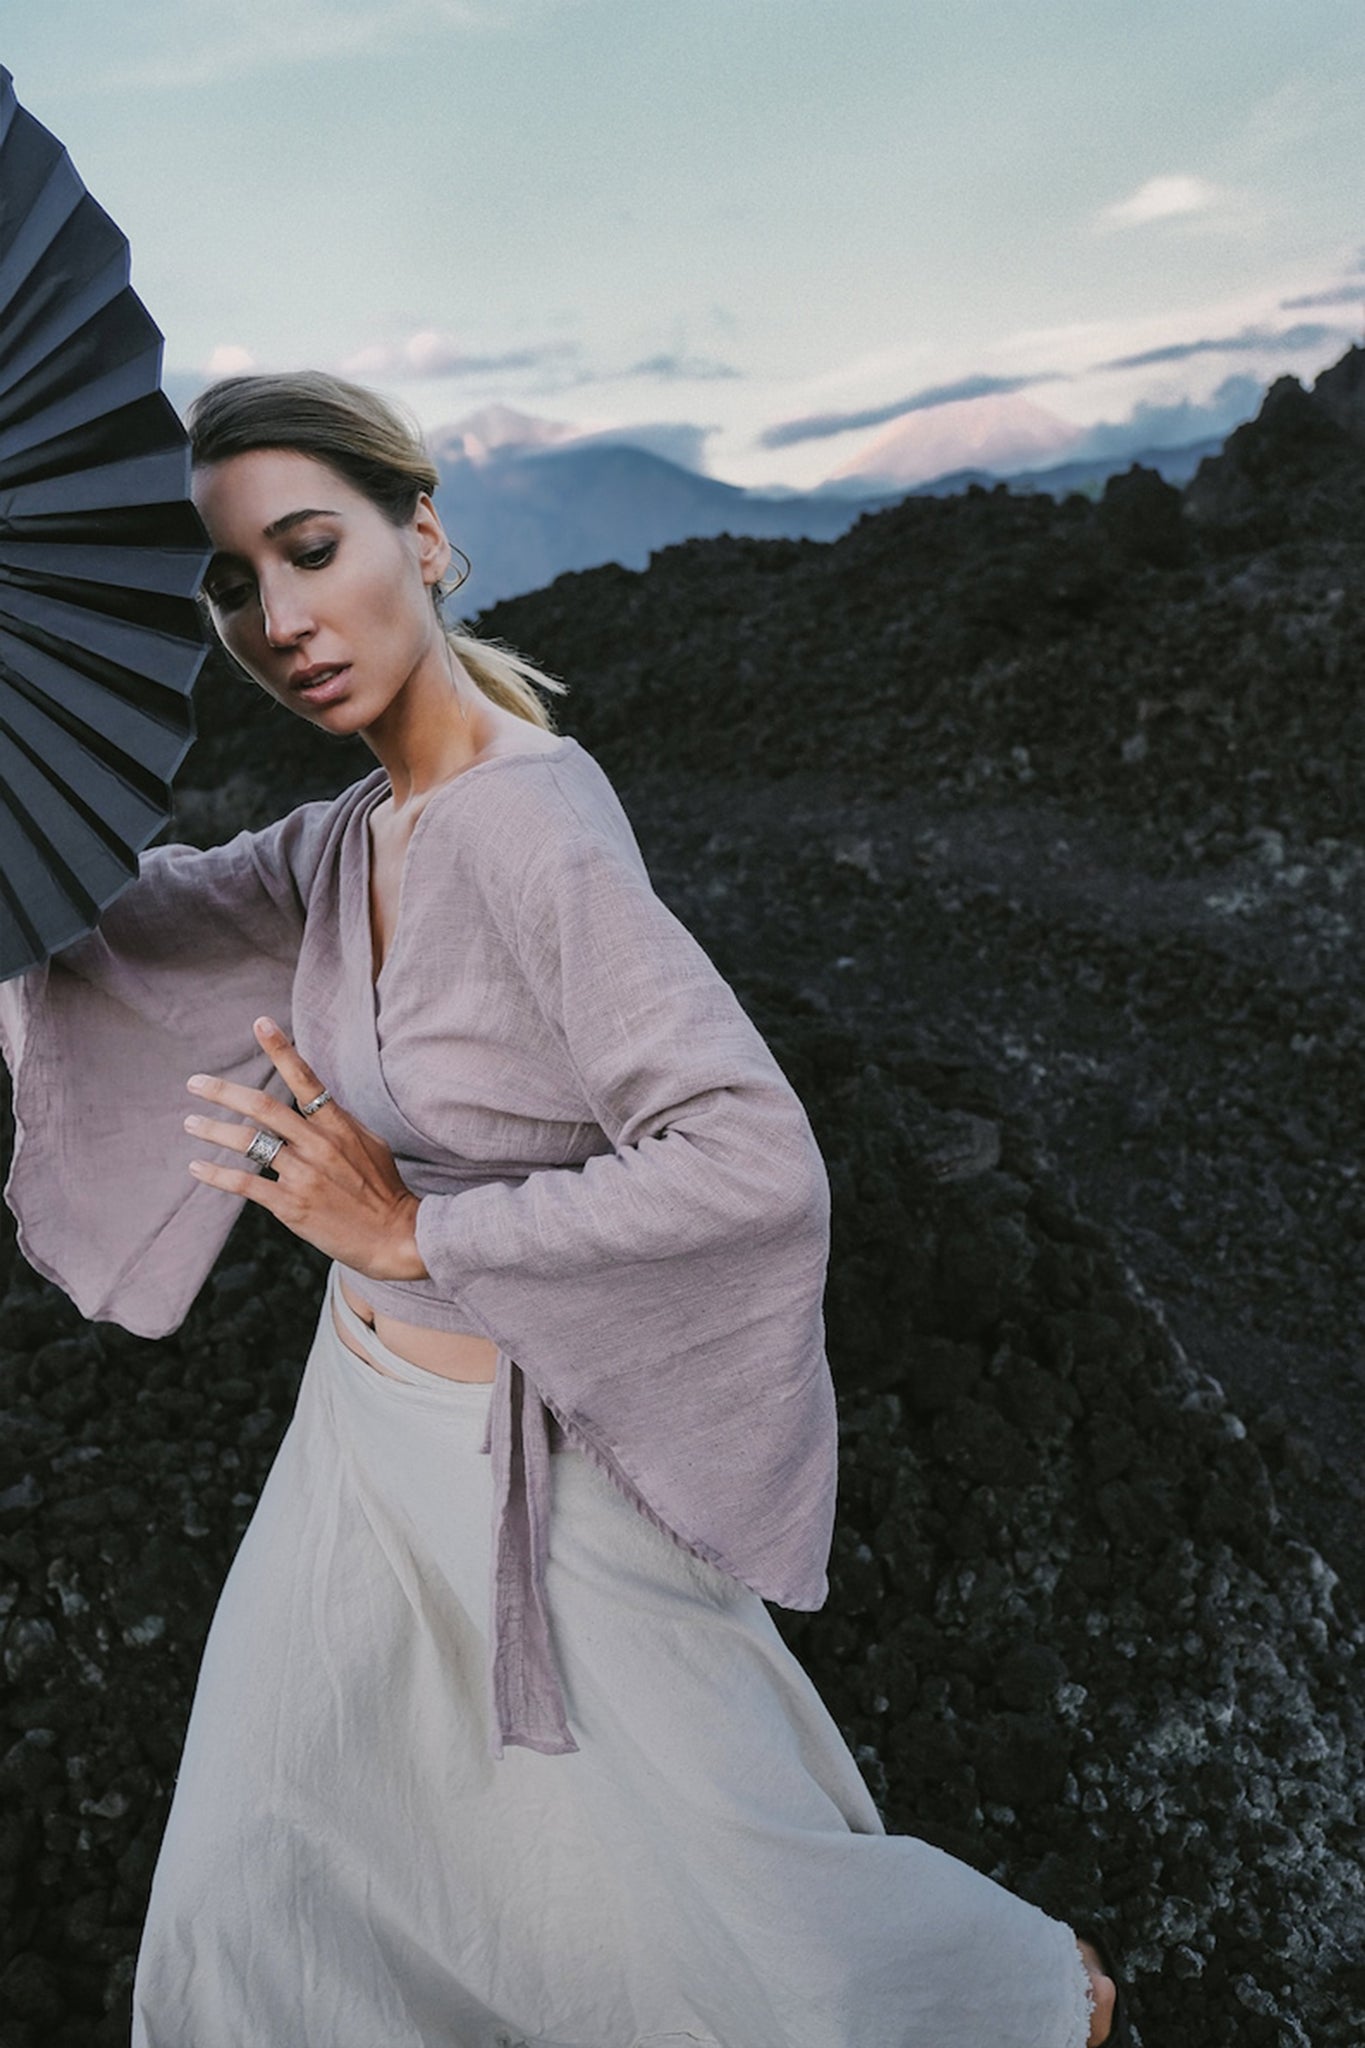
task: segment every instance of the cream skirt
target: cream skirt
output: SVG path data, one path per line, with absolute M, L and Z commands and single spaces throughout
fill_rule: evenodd
M 132 2048 L 828 2048 L 1080 2048 L 1088 2030 L 1087 1981 L 1069 1930 L 961 1863 L 910 1836 L 887 1835 L 847 1745 L 759 1598 L 661 1533 L 576 1449 L 555 1451 L 546 1593 L 577 1753 L 488 1755 L 486 1660 L 493 1495 L 483 1442 L 490 1387 L 440 1379 L 363 1333 L 389 1379 L 346 1348 L 332 1323 L 333 1268 L 292 1418 L 227 1578 L 208 1637 L 138 1956 Z

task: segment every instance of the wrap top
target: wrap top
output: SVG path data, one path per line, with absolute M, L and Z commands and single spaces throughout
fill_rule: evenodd
M 837 1424 L 821 1314 L 829 1244 L 829 1181 L 804 1108 L 727 981 L 654 890 L 626 813 L 601 766 L 573 737 L 544 748 L 480 758 L 429 796 L 405 850 L 395 931 L 374 982 L 368 813 L 390 790 L 384 769 L 216 847 L 154 846 L 92 933 L 0 987 L 0 1046 L 13 1077 L 16 1142 L 4 1191 L 25 1257 L 91 1317 L 153 1339 L 177 1329 L 206 1279 L 245 1198 L 191 1178 L 187 1164 L 203 1147 L 183 1129 L 188 1074 L 201 1069 L 291 1099 L 251 1026 L 271 1013 L 337 1101 L 385 1140 L 418 1204 L 415 1233 L 428 1278 L 384 1282 L 342 1265 L 341 1274 L 379 1310 L 421 1325 L 483 1334 L 499 1347 L 487 1443 L 495 1474 L 494 1589 L 490 1666 L 492 1754 L 511 1742 L 549 1753 L 574 1750 L 543 1603 L 551 1447 L 559 1436 L 592 1457 L 669 1536 L 780 1606 L 822 1605 L 835 1505 Z

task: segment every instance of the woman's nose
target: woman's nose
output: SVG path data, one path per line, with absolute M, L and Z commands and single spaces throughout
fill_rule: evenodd
M 280 649 L 294 645 L 312 630 L 312 621 L 307 607 L 301 600 L 301 593 L 283 588 L 270 589 L 262 585 L 260 598 L 264 634 L 270 646 Z

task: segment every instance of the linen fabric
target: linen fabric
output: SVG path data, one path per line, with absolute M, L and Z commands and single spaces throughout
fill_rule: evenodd
M 87 1315 L 157 1338 L 183 1321 L 245 1199 L 188 1176 L 204 1145 L 183 1130 L 187 1075 L 198 1069 L 289 1097 L 251 1025 L 270 1012 L 339 1103 L 385 1140 L 418 1204 L 416 1238 L 429 1278 L 393 1283 L 341 1268 L 377 1309 L 422 1325 L 481 1333 L 501 1350 L 489 1439 L 498 1481 L 491 1742 L 565 1754 L 575 1748 L 551 1654 L 542 1579 L 551 1429 L 557 1426 L 676 1541 L 780 1606 L 822 1605 L 836 1494 L 836 1418 L 821 1315 L 830 1236 L 828 1176 L 803 1106 L 738 999 L 699 944 L 655 893 L 629 821 L 604 771 L 574 738 L 537 740 L 476 761 L 430 795 L 406 847 L 395 932 L 374 976 L 368 814 L 390 790 L 384 769 L 218 848 L 153 847 L 92 934 L 0 988 L 0 1044 L 13 1074 L 16 1145 L 5 1189 L 24 1255 Z
M 592 1460 L 563 1438 L 552 1451 L 545 1588 L 577 1753 L 551 1758 L 520 1747 L 494 1763 L 486 1739 L 494 1474 L 483 1451 L 495 1390 L 441 1379 L 387 1348 L 341 1299 L 335 1264 L 291 1420 L 224 1587 L 209 1634 L 136 1965 L 132 2048 L 688 2048 L 1081 2048 L 1087 2031 L 1087 1981 L 1070 1931 L 976 1872 L 915 1838 L 889 1834 L 831 1717 L 758 1596 L 651 1524 Z M 329 1309 L 377 1364 L 346 1348 Z

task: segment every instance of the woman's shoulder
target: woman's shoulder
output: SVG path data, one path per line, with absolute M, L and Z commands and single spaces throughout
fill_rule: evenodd
M 536 739 L 509 743 L 465 769 L 431 799 L 427 809 L 444 823 L 432 826 L 434 836 L 454 835 L 480 867 L 492 861 L 503 874 L 533 870 L 563 849 L 587 841 L 614 848 L 634 863 L 641 858 L 627 814 L 606 772 L 590 751 L 572 736 L 553 735 L 536 728 Z
M 382 770 L 371 770 L 332 795 L 305 799 L 260 828 L 242 828 L 224 847 L 250 857 L 256 865 L 286 866 L 298 872 L 311 874 L 339 844 L 352 816 L 367 802 L 384 779 Z

